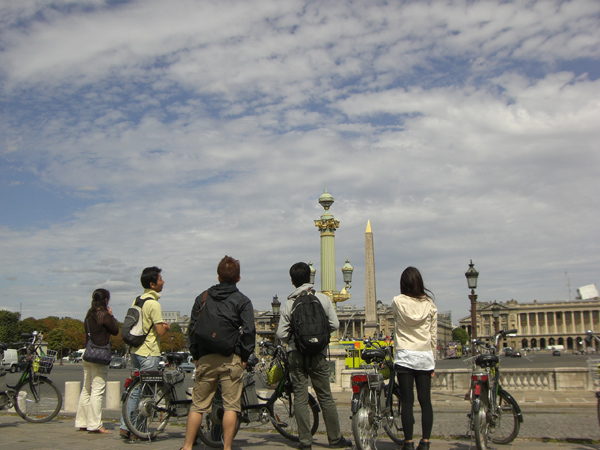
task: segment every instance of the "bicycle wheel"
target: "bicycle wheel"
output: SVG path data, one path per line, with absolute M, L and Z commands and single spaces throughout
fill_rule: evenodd
M 520 422 L 517 414 L 517 408 L 512 399 L 509 399 L 504 392 L 500 391 L 498 398 L 498 405 L 496 423 L 492 430 L 492 442 L 499 444 L 507 444 L 513 441 L 518 435 L 520 427 Z
M 487 415 L 488 411 L 486 394 L 482 388 L 481 397 L 473 400 L 472 407 L 472 416 L 474 436 L 477 450 L 486 450 L 488 442 L 488 428 Z
M 30 378 L 22 384 L 16 387 L 15 402 L 15 409 L 18 415 L 28 422 L 41 423 L 52 420 L 59 412 L 62 406 L 62 395 L 53 383 L 49 379 L 38 377 Z
M 126 394 L 122 407 L 122 413 L 125 424 L 131 433 L 142 439 L 151 439 L 164 430 L 171 416 L 169 401 L 166 397 L 167 391 L 162 383 L 155 383 L 141 382 L 137 380 L 130 387 Z
M 224 412 L 221 387 L 219 385 L 213 398 L 211 412 L 203 414 L 202 422 L 197 433 L 198 438 L 206 445 L 212 448 L 224 448 L 223 437 L 223 432 L 222 421 Z M 241 424 L 240 418 L 238 413 L 234 435 L 234 438 L 236 436 Z M 242 410 L 247 403 L 245 391 L 242 392 L 241 404 Z
M 598 392 L 596 392 L 595 395 L 598 400 L 597 403 L 597 410 L 599 423 L 600 425 L 600 391 Z
M 271 411 L 274 427 L 282 436 L 291 441 L 295 442 L 299 442 L 298 426 L 294 409 L 295 407 L 293 392 L 284 392 L 276 400 Z M 319 407 L 314 397 L 309 393 L 308 400 L 310 411 L 309 417 L 311 428 L 311 435 L 315 434 L 319 425 Z
M 389 437 L 398 445 L 402 445 L 404 441 L 404 437 L 401 419 L 401 407 L 400 394 L 398 385 L 395 385 L 392 394 L 391 410 L 387 411 L 383 423 L 384 429 Z M 386 396 L 389 388 L 386 385 Z
M 358 450 L 376 450 L 376 440 L 378 432 L 377 424 L 378 406 L 378 402 L 381 405 L 385 399 L 383 391 L 380 391 L 379 399 L 377 392 L 370 389 L 366 385 L 361 388 L 359 395 L 359 404 L 357 412 L 352 417 L 352 430 L 356 445 Z

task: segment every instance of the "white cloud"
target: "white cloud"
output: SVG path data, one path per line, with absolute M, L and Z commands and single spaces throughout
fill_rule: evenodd
M 369 219 L 374 230 L 378 297 L 388 303 L 397 292 L 400 272 L 408 265 L 420 267 L 442 311 L 453 310 L 457 319 L 469 309 L 464 272 L 471 257 L 481 273 L 480 300 L 558 300 L 566 297 L 564 271 L 569 272 L 572 286 L 598 283 L 597 228 L 599 82 L 597 41 L 600 9 L 597 2 L 484 2 L 363 4 L 354 2 L 179 2 L 135 1 L 122 4 L 47 2 L 11 2 L 0 7 L 0 97 L 7 107 L 0 117 L 1 199 L 19 192 L 19 205 L 1 203 L 2 209 L 19 208 L 21 221 L 2 214 L 3 249 L 0 258 L 4 281 L 0 302 L 15 309 L 22 302 L 25 315 L 83 315 L 94 287 L 108 287 L 116 314 L 121 316 L 139 289 L 139 274 L 144 266 L 157 264 L 165 270 L 165 307 L 187 313 L 194 296 L 215 280 L 216 264 L 226 253 L 242 260 L 242 289 L 260 309 L 267 309 L 274 294 L 284 299 L 290 289 L 288 266 L 301 259 L 319 264 L 319 236 L 313 222 L 324 212 L 316 201 L 326 186 L 337 200 L 331 211 L 341 223 L 336 239 L 338 286 L 345 257 L 356 267 L 351 302 L 362 303 L 364 296 L 364 230 Z M 53 197 L 86 200 L 81 207 L 58 202 L 35 211 L 36 189 L 48 189 Z

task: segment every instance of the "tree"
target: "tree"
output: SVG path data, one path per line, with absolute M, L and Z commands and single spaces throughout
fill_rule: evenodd
M 31 317 L 24 319 L 20 322 L 19 327 L 19 332 L 21 333 L 25 333 L 30 334 L 34 331 L 38 331 L 41 329 L 39 323 L 39 321 L 32 317 Z
M 173 336 L 173 352 L 182 351 L 184 348 L 184 337 L 182 333 L 176 333 L 169 331 L 162 336 L 160 340 L 160 348 L 161 352 L 171 352 L 171 336 Z
M 453 341 L 460 341 L 463 346 L 469 341 L 469 336 L 467 332 L 467 331 L 460 327 L 457 327 L 452 330 L 452 337 Z
M 14 342 L 20 342 L 19 325 L 20 313 L 16 312 L 12 312 L 4 310 L 0 310 L 0 342 L 11 344 Z

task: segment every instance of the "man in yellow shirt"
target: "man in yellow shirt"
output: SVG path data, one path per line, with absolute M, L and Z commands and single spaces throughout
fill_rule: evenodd
M 160 268 L 154 266 L 145 268 L 142 273 L 140 280 L 144 290 L 143 294 L 139 298 L 144 301 L 142 308 L 142 324 L 144 333 L 147 333 L 144 343 L 139 347 L 131 349 L 131 361 L 134 369 L 146 371 L 155 370 L 159 370 L 160 353 L 160 339 L 170 328 L 169 324 L 165 322 L 162 316 L 162 309 L 159 300 L 165 283 L 162 277 Z M 121 416 L 120 436 L 128 440 L 131 436 Z M 133 404 L 129 406 L 133 409 Z

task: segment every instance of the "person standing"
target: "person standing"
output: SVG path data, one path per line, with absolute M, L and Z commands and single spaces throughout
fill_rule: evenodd
M 220 381 L 224 413 L 222 420 L 224 450 L 230 450 L 235 432 L 238 412 L 241 412 L 241 397 L 243 385 L 243 373 L 247 362 L 255 347 L 255 333 L 254 310 L 250 299 L 240 292 L 236 286 L 240 279 L 240 262 L 229 256 L 225 256 L 217 266 L 218 283 L 202 293 L 196 298 L 191 312 L 189 328 L 190 342 L 190 350 L 196 366 L 196 372 L 192 396 L 193 402 L 188 415 L 184 445 L 181 450 L 191 450 L 198 430 L 202 422 L 203 415 L 211 411 L 212 401 Z M 238 337 L 231 347 L 230 353 L 226 351 L 220 353 L 208 343 L 200 341 L 194 332 L 200 314 L 210 314 L 213 324 L 225 331 L 232 327 Z
M 84 378 L 75 420 L 75 427 L 82 431 L 103 434 L 111 433 L 103 427 L 101 418 L 103 397 L 105 390 L 108 365 L 98 364 L 83 360 L 83 366 Z M 110 294 L 107 289 L 96 289 L 92 295 L 91 307 L 88 311 L 84 320 L 85 327 L 87 331 L 87 339 L 91 339 L 96 346 L 104 346 L 108 344 L 111 335 L 117 335 L 119 331 L 119 326 L 109 306 Z
M 312 356 L 305 356 L 299 350 L 294 340 L 291 317 L 296 299 L 302 294 L 308 291 L 316 296 L 321 303 L 329 321 L 329 333 L 339 328 L 339 322 L 333 304 L 327 295 L 320 293 L 315 293 L 314 288 L 310 281 L 310 267 L 305 262 L 299 262 L 291 266 L 289 273 L 295 290 L 288 297 L 287 301 L 282 308 L 277 333 L 277 337 L 284 343 L 288 345 L 288 358 L 295 399 L 295 412 L 298 428 L 300 443 L 298 449 L 311 449 L 313 440 L 310 423 L 310 407 L 308 403 L 308 378 L 310 378 L 322 411 L 327 433 L 330 448 L 347 448 L 352 447 L 352 442 L 342 436 L 337 408 L 331 392 L 329 366 L 326 358 L 327 347 L 320 354 Z
M 162 318 L 162 309 L 159 301 L 165 283 L 162 277 L 160 268 L 154 266 L 143 269 L 140 280 L 144 291 L 140 297 L 144 302 L 142 308 L 142 320 L 143 332 L 147 334 L 145 339 L 142 345 L 136 348 L 131 348 L 131 362 L 134 369 L 147 371 L 158 370 L 161 352 L 160 351 L 160 338 L 170 330 L 170 325 Z M 133 438 L 126 426 L 121 416 L 120 432 L 120 436 L 126 439 Z
M 400 284 L 401 295 L 394 297 L 393 302 L 393 311 L 395 322 L 395 352 L 394 363 L 401 395 L 402 410 L 401 417 L 405 438 L 402 450 L 414 450 L 413 431 L 414 418 L 413 414 L 414 394 L 414 386 L 416 385 L 417 395 L 422 414 L 422 428 L 423 436 L 416 450 L 428 450 L 430 446 L 430 439 L 433 423 L 433 409 L 431 401 L 431 380 L 434 375 L 435 363 L 435 351 L 437 344 L 437 308 L 432 299 L 433 295 L 425 286 L 420 272 L 415 267 L 407 267 L 401 275 Z

